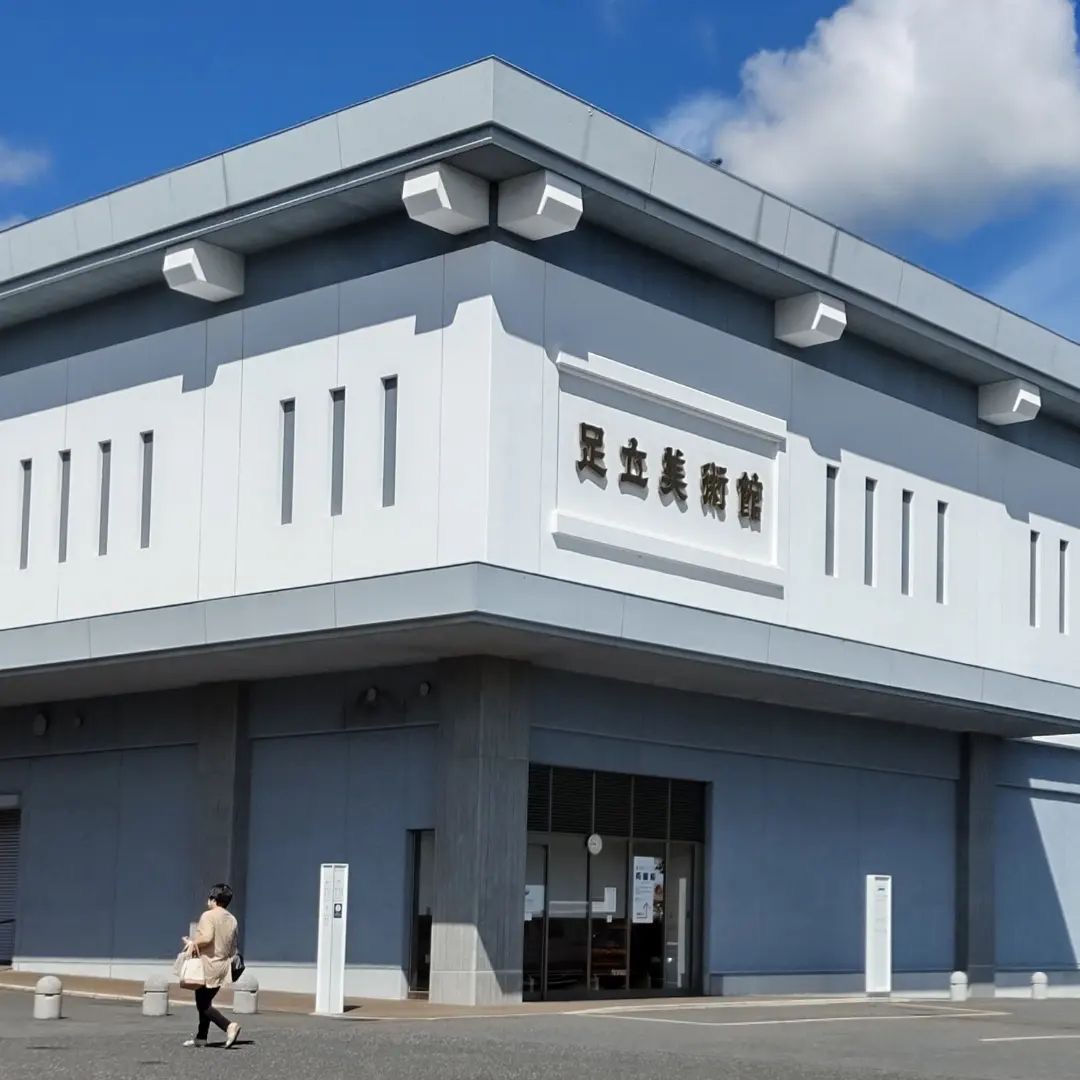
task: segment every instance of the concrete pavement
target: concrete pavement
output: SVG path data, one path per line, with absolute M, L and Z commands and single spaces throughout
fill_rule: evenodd
M 159 1021 L 141 1017 L 136 1004 L 74 998 L 65 1003 L 67 1019 L 53 1023 L 33 1022 L 27 994 L 0 991 L 0 1075 L 5 1080 L 128 1080 L 195 1075 L 243 1080 L 289 1080 L 308 1075 L 355 1080 L 489 1080 L 566 1080 L 670 1078 L 684 1080 L 862 1080 L 870 1076 L 892 1080 L 1072 1080 L 1080 1070 L 1080 1003 L 1071 1001 L 970 1003 L 959 1007 L 921 1001 L 869 1002 L 863 999 L 620 1003 L 596 1004 L 574 1011 L 532 1011 L 522 1014 L 370 1019 L 357 1009 L 342 1021 L 278 1012 L 246 1018 L 240 1043 L 233 1051 L 184 1049 L 180 1044 L 191 1031 L 194 1011 L 184 1008 Z

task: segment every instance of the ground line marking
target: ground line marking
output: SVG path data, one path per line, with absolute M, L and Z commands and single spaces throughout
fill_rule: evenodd
M 853 996 L 851 997 L 829 997 L 798 999 L 741 1000 L 691 1002 L 670 1000 L 639 1005 L 622 1005 L 616 1004 L 591 1008 L 566 1010 L 576 1015 L 636 1012 L 720 1009 L 816 1007 L 867 1003 L 867 998 Z
M 742 1021 L 699 1021 L 652 1017 L 606 1014 L 601 1018 L 637 1022 L 646 1022 L 693 1026 L 742 1027 L 818 1024 L 848 1022 L 876 1022 L 981 1018 L 1009 1016 L 1009 1012 L 964 1012 L 953 1015 L 941 1013 L 919 1014 L 905 1014 L 893 1016 L 873 1016 L 816 1017 Z M 589 1015 L 579 1013 L 570 1015 Z
M 985 1043 L 999 1043 L 1041 1041 L 1066 1040 L 1080 1040 L 1080 1034 L 1075 1034 L 1067 1035 L 1064 1034 L 1060 1035 L 1022 1036 L 985 1038 L 979 1041 Z

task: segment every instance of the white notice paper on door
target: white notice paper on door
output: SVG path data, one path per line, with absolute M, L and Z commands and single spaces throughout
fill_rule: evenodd
M 525 884 L 525 913 L 526 919 L 536 916 L 543 916 L 545 908 L 545 896 L 546 890 L 544 885 L 534 884 Z
M 654 916 L 654 902 L 657 878 L 656 858 L 647 856 L 634 856 L 633 900 L 632 917 L 633 924 L 652 923 Z

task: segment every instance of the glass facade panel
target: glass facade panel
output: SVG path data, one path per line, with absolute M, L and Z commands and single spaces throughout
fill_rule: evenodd
M 628 971 L 627 870 L 628 840 L 605 840 L 603 850 L 590 860 L 590 892 L 592 924 L 590 984 L 593 991 L 614 991 L 627 989 Z
M 525 998 L 572 998 L 642 994 L 688 994 L 701 987 L 700 965 L 697 953 L 701 871 L 706 809 L 705 785 L 696 782 L 553 767 L 533 763 L 529 770 L 529 840 L 526 876 L 523 973 Z M 601 850 L 590 856 L 586 841 L 593 832 L 601 838 Z
M 588 855 L 583 836 L 551 834 L 548 846 L 548 926 L 546 991 L 548 995 L 583 997 L 588 989 L 588 946 L 589 924 L 587 913 Z
M 665 941 L 664 925 L 666 902 L 665 880 L 666 846 L 664 842 L 638 841 L 633 844 L 632 884 L 633 896 L 630 955 L 630 989 L 638 991 L 660 991 L 664 989 L 664 971 Z
M 547 844 L 530 842 L 527 847 L 524 916 L 523 993 L 525 1000 L 536 1000 L 542 998 L 544 993 L 544 974 L 547 931 Z
M 697 876 L 697 849 L 694 844 L 671 841 L 669 848 L 665 878 L 665 942 L 664 987 L 668 991 L 688 992 L 692 989 L 691 978 L 693 966 L 692 944 L 693 940 L 694 905 Z

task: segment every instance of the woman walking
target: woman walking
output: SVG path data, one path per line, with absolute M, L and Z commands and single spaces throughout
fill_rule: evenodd
M 237 920 L 227 909 L 234 895 L 228 884 L 218 883 L 210 889 L 206 909 L 200 918 L 193 938 L 183 937 L 183 944 L 202 960 L 205 985 L 194 990 L 198 1018 L 198 1028 L 195 1036 L 185 1042 L 184 1046 L 205 1047 L 211 1022 L 226 1033 L 225 1048 L 232 1047 L 240 1033 L 240 1025 L 234 1021 L 230 1023 L 212 1004 L 220 988 L 231 981 L 233 961 L 237 953 Z

